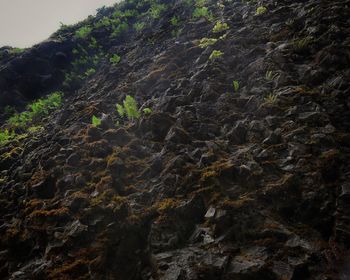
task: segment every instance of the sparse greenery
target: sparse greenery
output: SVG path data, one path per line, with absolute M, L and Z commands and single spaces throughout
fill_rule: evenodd
M 96 127 L 99 127 L 97 126 L 101 125 L 101 119 L 97 117 L 94 115 L 92 117 L 92 125 Z
M 293 47 L 295 51 L 302 51 L 304 50 L 314 41 L 312 37 L 311 36 L 307 36 L 307 37 L 301 39 L 297 39 L 293 41 Z
M 118 113 L 120 117 L 124 117 L 125 115 L 125 111 L 123 105 L 117 104 L 116 103 L 116 108 Z
M 13 115 L 7 122 L 10 127 L 15 128 L 25 128 L 31 123 L 39 120 L 49 114 L 49 112 L 61 106 L 62 102 L 62 92 L 54 92 L 47 97 L 42 99 L 40 99 L 31 104 L 27 105 L 28 111 Z
M 207 4 L 207 0 L 195 0 L 195 6 L 198 7 L 202 7 L 206 5 Z
M 257 15 L 261 15 L 266 13 L 267 12 L 267 8 L 263 6 L 259 6 L 257 9 L 255 14 Z
M 179 25 L 179 21 L 180 21 L 178 17 L 177 16 L 173 16 L 170 21 L 171 25 L 175 26 Z
M 27 106 L 27 111 L 20 113 L 16 113 L 6 121 L 3 130 L 0 131 L 0 145 L 6 144 L 6 143 L 15 139 L 19 140 L 28 136 L 28 134 L 22 132 L 34 133 L 42 129 L 41 125 L 32 125 L 36 122 L 41 122 L 44 117 L 48 116 L 51 111 L 61 106 L 62 100 L 62 92 L 55 92 L 45 98 L 40 99 L 32 103 Z M 19 130 L 23 134 L 16 134 Z
M 115 65 L 119 63 L 121 59 L 121 57 L 117 54 L 116 54 L 112 55 L 112 56 L 109 61 L 110 61 L 111 64 Z
M 214 60 L 222 56 L 224 53 L 219 50 L 213 50 L 210 56 L 209 57 L 210 60 Z
M 85 73 L 85 74 L 87 77 L 92 75 L 97 71 L 93 68 L 88 69 Z
M 124 117 L 125 116 L 130 120 L 138 119 L 140 116 L 141 115 L 138 109 L 138 106 L 136 101 L 132 96 L 128 95 L 127 95 L 123 102 L 123 105 L 118 104 L 116 105 L 117 111 L 120 117 Z
M 152 112 L 152 110 L 151 109 L 147 107 L 148 108 L 144 108 L 143 111 L 145 114 L 151 114 Z
M 84 39 L 91 33 L 92 29 L 92 27 L 88 26 L 84 26 L 80 28 L 75 32 L 75 35 L 77 38 Z
M 278 73 L 273 73 L 273 71 L 269 70 L 268 70 L 265 75 L 266 80 L 271 81 L 275 79 L 277 76 L 278 78 Z
M 168 7 L 164 4 L 155 4 L 153 5 L 152 5 L 148 12 L 151 18 L 154 19 L 159 19 L 162 12 L 164 12 L 167 8 Z
M 199 43 L 199 47 L 204 48 L 205 48 L 211 45 L 214 45 L 218 40 L 214 38 L 202 38 Z
M 233 88 L 235 92 L 239 92 L 238 91 L 240 87 L 239 81 L 235 80 L 233 82 Z
M 20 54 L 24 52 L 26 50 L 22 48 L 12 48 L 11 50 L 10 48 L 10 53 L 13 54 Z
M 0 145 L 6 144 L 9 141 L 13 138 L 15 137 L 15 133 L 13 131 L 11 132 L 7 129 L 3 130 L 5 131 L 0 131 Z
M 111 26 L 112 22 L 112 20 L 111 19 L 107 17 L 103 17 L 102 19 L 98 21 L 95 25 L 96 28 L 107 27 Z
M 207 7 L 196 7 L 193 12 L 192 16 L 196 19 L 196 18 L 200 18 L 203 17 L 210 21 L 214 18 L 213 17 L 211 13 L 208 9 Z
M 219 21 L 217 22 L 216 23 L 212 30 L 213 33 L 220 33 L 228 29 L 229 29 L 229 27 L 227 23 L 223 23 Z
M 274 105 L 272 104 L 276 103 L 277 99 L 277 95 L 272 93 L 268 94 L 264 99 L 264 103 L 267 105 Z
M 126 31 L 129 27 L 128 23 L 124 22 L 122 22 L 118 25 L 116 27 L 115 25 L 111 34 L 111 37 L 118 37 L 122 32 Z
M 133 26 L 136 31 L 141 31 L 143 28 L 144 30 L 145 24 L 144 22 L 138 22 L 133 25 Z
M 94 37 L 91 37 L 91 41 L 89 45 L 89 47 L 93 49 L 97 49 L 99 47 L 97 41 Z

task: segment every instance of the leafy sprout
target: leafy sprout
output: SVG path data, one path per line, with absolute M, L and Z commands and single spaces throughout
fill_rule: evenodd
M 144 108 L 143 111 L 145 114 L 151 114 L 152 112 L 152 110 L 151 109 L 147 107 L 148 108 Z
M 210 56 L 209 57 L 210 60 L 214 60 L 222 56 L 224 53 L 219 50 L 213 50 Z
M 259 6 L 257 9 L 255 14 L 257 15 L 261 15 L 266 13 L 267 12 L 267 8 L 263 6 Z
M 201 48 L 205 48 L 211 45 L 214 45 L 218 40 L 214 38 L 202 38 L 199 43 L 199 47 Z
M 93 28 L 88 26 L 84 26 L 82 27 L 75 32 L 75 35 L 77 38 L 84 39 L 91 33 L 92 29 Z
M 125 116 L 129 119 L 131 120 L 138 119 L 141 115 L 138 109 L 138 106 L 136 101 L 132 96 L 128 95 L 127 95 L 123 102 L 123 105 L 119 104 L 116 105 L 116 108 L 118 113 L 120 117 L 124 117 Z
M 213 18 L 213 17 L 211 13 L 209 11 L 207 7 L 196 7 L 193 12 L 192 16 L 194 17 L 192 18 L 199 18 L 203 17 L 209 20 L 210 22 Z
M 121 57 L 117 54 L 116 54 L 112 55 L 112 56 L 109 61 L 110 61 L 111 64 L 115 65 L 119 63 L 121 59 Z
M 218 21 L 213 28 L 213 33 L 219 33 L 224 31 L 228 29 L 229 29 L 229 27 L 227 23 L 223 23 L 219 21 Z
M 97 117 L 94 115 L 92 117 L 92 125 L 96 127 L 99 127 L 97 126 L 101 125 L 101 119 Z
M 141 31 L 143 28 L 144 30 L 145 24 L 144 22 L 138 22 L 133 25 L 133 26 L 136 31 Z
M 240 86 L 238 81 L 236 80 L 234 80 L 233 83 L 233 88 L 235 92 L 238 92 Z
M 179 25 L 179 18 L 177 16 L 173 16 L 170 20 L 171 25 L 175 26 Z

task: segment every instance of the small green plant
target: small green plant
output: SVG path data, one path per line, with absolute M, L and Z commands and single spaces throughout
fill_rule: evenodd
M 95 24 L 96 28 L 107 27 L 111 26 L 112 22 L 111 19 L 108 18 L 108 17 L 104 17 Z
M 153 5 L 152 5 L 148 12 L 151 18 L 154 19 L 159 19 L 161 15 L 161 13 L 167 9 L 167 6 L 163 4 L 155 4 Z
M 123 118 L 125 115 L 125 111 L 123 105 L 117 104 L 116 103 L 116 108 L 119 115 L 119 116 Z
M 195 0 L 195 6 L 198 7 L 203 7 L 207 4 L 207 0 Z
M 151 114 L 152 112 L 152 110 L 151 109 L 147 107 L 148 108 L 144 108 L 143 110 L 144 114 Z
M 143 22 L 138 22 L 133 25 L 133 26 L 135 30 L 139 32 L 140 31 L 144 29 L 145 25 L 145 23 Z
M 93 28 L 88 26 L 84 26 L 80 28 L 75 32 L 75 35 L 77 38 L 84 39 L 91 33 L 92 29 Z
M 0 131 L 0 145 L 6 144 L 9 141 L 13 138 L 15 137 L 15 133 L 13 131 L 11 132 L 7 129 L 3 130 L 5 131 Z
M 125 10 L 123 13 L 122 17 L 127 18 L 135 17 L 139 15 L 138 11 L 136 10 Z
M 112 56 L 109 61 L 110 61 L 111 64 L 115 65 L 119 63 L 121 59 L 121 57 L 117 54 L 116 54 L 112 55 Z
M 177 30 L 172 30 L 171 33 L 172 37 L 176 38 L 179 37 L 180 33 L 181 35 L 181 30 L 179 29 Z
M 263 6 L 259 6 L 256 11 L 255 15 L 261 15 L 266 13 L 267 12 L 267 8 Z
M 301 39 L 297 39 L 293 41 L 293 47 L 295 51 L 299 51 L 299 52 L 304 50 L 314 41 L 312 37 L 311 36 L 307 36 L 307 37 Z
M 120 23 L 120 24 L 116 26 L 115 25 L 111 34 L 111 37 L 118 37 L 121 33 L 125 31 L 129 28 L 128 23 L 124 22 Z
M 98 49 L 99 45 L 98 47 L 98 43 L 97 40 L 93 37 L 91 37 L 91 41 L 89 45 L 90 48 L 94 49 Z
M 264 104 L 268 105 L 272 105 L 276 103 L 277 99 L 277 95 L 276 95 L 272 93 L 268 94 L 264 99 Z
M 173 16 L 170 20 L 171 25 L 175 26 L 179 25 L 180 20 L 179 19 L 177 16 Z
M 229 29 L 229 27 L 227 23 L 223 23 L 219 21 L 215 24 L 215 25 L 212 30 L 213 33 L 220 33 L 228 29 Z
M 207 7 L 196 7 L 194 10 L 192 15 L 195 19 L 203 17 L 209 20 L 210 22 L 213 18 L 213 17 L 211 13 L 209 11 Z
M 13 54 L 20 54 L 24 52 L 26 50 L 22 48 L 12 48 L 11 50 L 10 48 L 10 53 Z
M 238 91 L 240 87 L 239 81 L 235 80 L 233 82 L 233 86 L 234 92 L 238 92 Z
M 93 68 L 88 69 L 85 73 L 85 74 L 87 77 L 92 75 L 95 74 L 96 70 Z
M 140 116 L 141 115 L 138 109 L 138 106 L 136 101 L 132 96 L 128 95 L 127 95 L 123 102 L 123 105 L 118 104 L 116 105 L 118 114 L 122 117 L 126 116 L 127 118 L 131 120 L 138 119 Z
M 278 77 L 279 74 L 277 73 L 273 73 L 273 71 L 269 70 L 268 70 L 265 75 L 266 80 L 271 81 Z
M 199 47 L 201 48 L 205 48 L 209 46 L 214 45 L 218 40 L 214 38 L 202 38 L 199 43 Z
M 222 56 L 224 53 L 218 50 L 213 50 L 210 56 L 209 57 L 210 60 L 214 60 Z
M 96 127 L 99 127 L 97 126 L 101 125 L 101 119 L 97 117 L 94 115 L 92 117 L 92 125 Z

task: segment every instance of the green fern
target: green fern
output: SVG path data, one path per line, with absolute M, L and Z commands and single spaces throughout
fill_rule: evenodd
M 143 111 L 145 114 L 151 114 L 152 112 L 152 110 L 151 109 L 147 107 L 148 108 L 144 108 Z
M 140 117 L 140 113 L 138 110 L 137 102 L 136 101 L 132 96 L 129 95 L 128 94 L 123 102 L 124 107 L 126 114 L 128 118 L 134 120 L 132 119 L 137 119 Z
M 239 86 L 240 86 L 238 81 L 236 80 L 234 80 L 233 83 L 233 87 L 235 92 L 237 92 L 239 90 Z
M 218 21 L 213 28 L 213 33 L 219 33 L 224 31 L 228 29 L 229 29 L 229 27 L 227 23 L 223 23 L 219 21 Z
M 96 127 L 99 127 L 97 126 L 101 125 L 101 119 L 97 117 L 94 115 L 92 117 L 92 125 Z
M 117 111 L 120 117 L 124 117 L 125 115 L 125 111 L 123 106 L 119 104 L 116 105 Z
M 210 60 L 214 60 L 222 56 L 224 53 L 219 50 L 213 50 L 210 56 L 209 57 Z

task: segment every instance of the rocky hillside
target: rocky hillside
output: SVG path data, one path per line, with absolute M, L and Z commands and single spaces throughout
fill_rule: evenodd
M 25 50 L 4 47 L 0 49 L 0 106 L 1 110 L 0 155 L 0 279 L 23 280 L 31 279 L 204 280 L 257 280 L 350 279 L 350 0 L 271 1 L 207 0 L 127 0 L 111 8 L 101 8 L 97 14 L 74 26 L 62 26 L 49 40 Z

